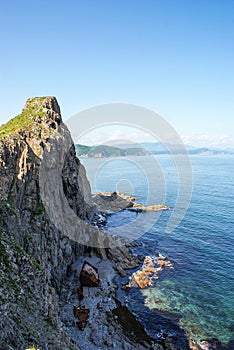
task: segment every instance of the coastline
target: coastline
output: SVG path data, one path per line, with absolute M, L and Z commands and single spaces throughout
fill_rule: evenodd
M 91 350 L 106 349 L 131 349 L 136 348 L 140 350 L 147 349 L 154 349 L 162 350 L 158 347 L 154 347 L 150 337 L 145 334 L 145 339 L 142 344 L 138 343 L 134 337 L 129 336 L 128 332 L 124 333 L 118 316 L 119 310 L 123 307 L 116 298 L 116 292 L 117 286 L 113 282 L 117 275 L 117 271 L 114 269 L 113 264 L 109 259 L 102 259 L 94 255 L 81 258 L 74 263 L 71 276 L 62 293 L 65 297 L 60 304 L 60 311 L 61 319 L 64 325 L 64 329 L 73 341 L 77 343 L 80 348 Z M 84 330 L 80 331 L 76 325 L 73 313 L 73 306 L 79 304 L 76 291 L 80 270 L 84 260 L 88 261 L 98 268 L 100 279 L 100 286 L 93 288 L 84 287 L 84 298 L 81 304 L 90 309 L 90 314 L 88 322 Z
M 168 346 L 168 334 L 158 337 L 156 342 L 139 344 L 146 333 L 141 333 L 140 340 L 134 336 L 134 330 L 128 325 L 136 324 L 130 308 L 147 330 L 151 332 L 151 328 L 143 322 L 136 308 L 132 308 L 125 298 L 118 298 L 120 287 L 117 280 L 126 277 L 140 266 L 146 255 L 153 257 L 159 251 L 172 258 L 177 244 L 156 229 L 149 241 L 148 248 L 141 251 L 144 255 L 139 256 L 139 249 L 134 250 L 128 242 L 122 242 L 121 250 L 93 248 L 73 239 L 54 223 L 42 201 L 42 195 L 40 183 L 40 160 L 54 142 L 60 151 L 69 139 L 72 146 L 63 166 L 62 175 L 62 186 L 57 186 L 56 176 L 46 176 L 43 183 L 47 189 L 54 189 L 51 194 L 52 204 L 56 204 L 56 215 L 60 196 L 66 194 L 64 199 L 78 218 L 89 225 L 105 227 L 106 218 L 111 214 L 116 213 L 137 217 L 140 225 L 133 225 L 130 220 L 129 231 L 135 234 L 138 228 L 139 238 L 142 234 L 142 218 L 148 223 L 150 214 L 140 214 L 148 211 L 169 210 L 167 206 L 155 205 L 147 210 L 140 204 L 134 204 L 138 212 L 130 214 L 135 199 L 127 199 L 115 192 L 101 194 L 104 208 L 94 201 L 91 195 L 91 188 L 86 176 L 85 170 L 75 155 L 75 149 L 68 131 L 62 121 L 59 107 L 55 97 L 42 97 L 28 100 L 21 114 L 8 123 L 3 129 L 6 133 L 0 143 L 1 149 L 1 191 L 0 195 L 1 229 L 1 310 L 2 317 L 1 328 L 1 347 L 20 349 L 34 344 L 43 349 L 79 349 L 76 343 L 71 348 L 69 338 L 62 328 L 58 304 L 66 327 L 74 327 L 76 333 L 85 334 L 77 326 L 78 320 L 74 318 L 74 311 L 70 305 L 77 306 L 77 288 L 79 284 L 79 274 L 73 264 L 77 257 L 101 259 L 95 261 L 103 272 L 100 287 L 86 290 L 84 301 L 84 307 L 90 302 L 90 320 L 86 332 L 90 329 L 88 347 L 96 346 L 96 349 L 131 348 L 153 346 L 159 349 L 186 349 L 189 336 L 183 333 L 183 338 L 187 341 L 186 346 L 175 344 L 176 338 Z M 160 280 L 158 286 L 164 300 L 172 303 L 169 312 L 176 312 L 182 316 L 186 306 L 198 306 L 197 323 L 201 320 L 202 333 L 198 334 L 195 321 L 191 316 L 190 328 L 186 326 L 186 318 L 182 319 L 181 327 L 189 331 L 194 327 L 195 331 L 190 333 L 200 345 L 199 350 L 228 350 L 233 349 L 233 339 L 231 335 L 233 328 L 229 312 L 223 312 L 222 305 L 217 298 L 209 299 L 213 307 L 219 306 L 220 313 L 214 313 L 217 321 L 214 328 L 208 329 L 213 308 L 206 309 L 199 282 L 204 280 L 211 273 L 217 283 L 208 283 L 217 297 L 229 295 L 229 284 L 224 285 L 230 270 L 222 268 L 224 259 L 219 259 L 221 245 L 226 243 L 226 237 L 231 238 L 231 214 L 225 216 L 226 224 L 224 231 L 221 217 L 229 211 L 229 201 L 222 202 L 219 197 L 213 197 L 223 173 L 217 174 L 217 178 L 209 189 L 208 194 L 212 195 L 210 203 L 204 200 L 203 215 L 200 228 L 210 233 L 211 242 L 216 242 L 217 235 L 205 224 L 211 212 L 220 218 L 219 230 L 223 233 L 224 239 L 217 240 L 217 246 L 209 254 L 203 244 L 200 256 L 194 257 L 197 252 L 197 244 L 188 245 L 185 240 L 197 231 L 197 214 L 190 228 L 190 217 L 182 229 L 180 242 L 183 247 L 182 261 L 176 259 L 172 262 L 181 262 L 182 266 L 186 265 L 191 266 L 195 260 L 204 272 L 194 275 L 184 281 L 174 274 L 174 284 L 163 284 Z M 197 197 L 194 203 L 195 214 L 201 210 L 201 194 L 205 189 L 199 185 L 207 178 L 207 164 L 200 164 L 197 182 L 198 186 L 194 192 Z M 157 324 L 160 316 L 168 323 L 171 317 L 161 304 L 161 315 L 157 310 L 148 321 Z M 170 292 L 176 291 L 182 286 L 181 303 L 175 304 Z M 224 249 L 225 264 L 229 262 L 231 275 L 231 256 L 228 249 Z M 116 238 L 121 235 L 120 225 L 115 225 L 111 233 Z M 135 305 L 140 305 L 145 295 L 139 298 L 140 290 L 136 288 L 139 293 L 135 295 Z M 209 337 L 217 335 L 221 336 L 222 344 L 216 339 Z M 14 129 L 21 120 L 23 123 L 20 130 Z M 193 242 L 203 239 L 202 231 Z M 198 349 L 197 343 L 192 343 L 189 348 Z M 224 203 L 222 212 L 216 203 Z M 226 326 L 227 342 L 222 333 Z M 224 193 L 229 193 L 229 187 L 224 187 Z M 221 294 L 217 289 L 225 285 Z M 143 302 L 142 311 L 148 313 Z M 229 311 L 229 300 L 224 298 Z M 51 155 L 52 160 L 59 160 L 56 153 L 55 158 Z M 101 294 L 101 300 L 93 303 Z M 125 226 L 123 234 L 129 233 Z M 214 175 L 212 166 L 209 175 Z M 79 260 L 79 267 L 85 261 Z M 230 186 L 228 175 L 225 179 Z M 154 244 L 150 250 L 150 241 Z M 153 191 L 153 198 L 158 198 Z M 161 217 L 168 217 L 169 212 Z M 217 219 L 212 224 L 216 227 Z M 218 162 L 216 169 L 221 168 Z M 140 191 L 136 192 L 142 198 Z M 63 214 L 57 216 L 63 219 Z M 170 185 L 174 188 L 173 180 Z M 196 295 L 201 296 L 197 301 Z M 133 240 L 135 245 L 136 235 Z M 125 213 L 120 212 L 126 209 Z
M 209 350 L 215 348 L 219 350 L 229 350 L 229 347 L 223 346 L 219 340 L 215 338 L 208 338 L 197 340 L 190 337 L 190 334 L 179 325 L 179 317 L 176 317 L 173 313 L 171 314 L 166 311 L 154 309 L 152 312 L 152 318 L 159 319 L 162 317 L 164 321 L 167 320 L 168 324 L 179 333 L 182 338 L 182 347 L 178 346 L 173 343 L 172 348 L 180 349 L 203 350 Z M 132 205 L 135 201 L 134 197 L 124 195 L 118 192 L 101 192 L 94 196 L 96 199 L 101 197 L 101 206 L 97 205 L 98 209 L 102 210 L 102 214 L 109 216 L 121 211 L 127 210 L 131 211 Z M 126 296 L 126 274 L 128 278 L 128 283 L 131 279 L 132 271 L 132 267 L 126 268 L 124 271 L 118 268 L 115 263 L 115 268 L 118 272 L 117 278 L 120 282 L 118 285 L 119 289 L 116 289 L 119 298 L 118 300 L 124 304 L 128 308 L 130 312 L 135 312 L 130 310 L 128 300 L 125 304 Z M 144 264 L 144 259 L 148 256 L 137 255 L 137 243 L 128 242 L 126 241 L 124 245 L 131 256 L 138 259 L 138 267 L 133 270 L 139 272 L 140 270 Z M 170 349 L 171 344 L 169 345 L 165 339 L 170 339 L 167 334 L 162 332 L 162 338 L 152 335 L 152 341 L 161 342 L 163 341 L 163 349 Z M 105 206 L 106 201 L 111 210 L 107 210 Z M 158 205 L 150 206 L 158 208 L 164 206 Z M 162 210 L 169 209 L 169 207 L 165 206 Z M 141 204 L 137 204 L 136 207 L 141 207 Z M 111 259 L 115 260 L 114 253 Z M 123 289 L 122 296 L 119 291 Z M 136 288 L 141 289 L 139 284 Z M 139 321 L 142 325 L 145 323 L 141 321 Z M 143 289 L 148 287 L 146 284 Z M 178 334 L 176 336 L 176 337 L 178 341 Z M 138 212 L 144 212 L 143 210 Z M 124 288 L 122 284 L 124 284 Z M 172 338 L 174 342 L 173 336 Z
M 115 238 L 121 241 L 121 245 L 115 248 L 101 249 L 94 251 L 90 250 L 89 255 L 80 257 L 72 266 L 70 276 L 65 283 L 60 300 L 60 310 L 61 320 L 64 326 L 64 330 L 75 343 L 82 348 L 90 350 L 107 349 L 137 349 L 141 350 L 145 349 L 162 350 L 189 350 L 189 345 L 188 340 L 185 333 L 176 323 L 171 321 L 166 314 L 155 313 L 155 321 L 168 322 L 169 326 L 174 331 L 162 335 L 161 337 L 149 335 L 143 325 L 129 307 L 128 302 L 127 293 L 123 281 L 142 266 L 143 261 L 143 257 L 135 254 L 131 248 L 137 245 L 125 239 Z M 105 227 L 106 217 L 120 211 L 126 210 L 133 207 L 135 203 L 135 198 L 120 193 L 112 192 L 104 192 L 94 195 L 93 198 L 97 212 L 100 216 L 100 221 L 95 216 L 95 225 Z M 77 288 L 80 288 L 79 276 L 83 265 L 85 261 L 94 266 L 98 269 L 100 280 L 99 286 L 95 287 L 83 287 L 83 300 L 79 301 L 77 294 Z M 74 307 L 89 308 L 89 317 L 83 331 L 78 329 L 73 312 Z M 149 208 L 157 211 L 159 210 L 170 209 L 166 206 L 160 206 L 156 205 Z M 136 204 L 136 209 L 143 206 L 140 204 Z
M 129 268 L 133 266 L 137 267 L 135 256 L 129 259 L 130 250 L 124 247 L 115 251 L 111 251 L 112 261 L 108 258 L 98 257 L 93 254 L 89 256 L 82 257 L 73 264 L 70 277 L 66 282 L 61 293 L 60 304 L 60 315 L 64 330 L 75 343 L 82 348 L 89 350 L 108 349 L 137 349 L 141 350 L 145 349 L 162 350 L 189 349 L 188 342 L 185 334 L 182 329 L 178 334 L 178 327 L 175 326 L 175 334 L 159 339 L 155 339 L 148 334 L 141 323 L 128 307 L 128 303 L 120 285 L 121 275 L 124 275 Z M 77 328 L 76 322 L 73 313 L 73 307 L 79 305 L 79 301 L 77 295 L 77 288 L 79 285 L 79 275 L 84 261 L 87 261 L 98 268 L 100 279 L 100 285 L 97 287 L 84 287 L 84 298 L 81 303 L 82 306 L 90 309 L 90 315 L 85 329 L 82 331 Z M 117 264 L 121 262 L 123 267 L 119 268 Z M 127 266 L 129 262 L 132 266 Z

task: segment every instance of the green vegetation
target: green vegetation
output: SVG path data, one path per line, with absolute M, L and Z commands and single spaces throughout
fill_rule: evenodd
M 12 201 L 1 199 L 0 200 L 0 207 L 1 207 L 7 211 L 10 215 L 16 215 L 16 212 L 13 206 L 13 205 Z
M 5 124 L 0 127 L 0 139 L 1 139 L 15 131 L 29 124 L 30 122 L 30 116 L 27 114 L 22 113 L 9 121 L 9 122 Z
M 33 101 L 37 99 L 37 100 L 42 101 L 46 98 L 41 97 L 43 98 L 37 98 L 29 99 L 27 104 L 31 103 L 27 109 L 23 110 L 21 114 L 18 115 L 5 124 L 3 124 L 0 128 L 0 139 L 1 139 L 18 130 L 30 125 L 33 121 L 33 117 L 37 117 L 38 116 L 43 115 L 43 113 L 42 106 L 38 106 L 38 102 L 37 104 L 33 104 Z
M 4 266 L 7 271 L 11 271 L 12 269 L 12 265 L 9 254 L 7 251 L 7 246 L 9 246 L 14 252 L 16 254 L 27 257 L 31 262 L 37 269 L 42 270 L 42 267 L 33 257 L 26 253 L 24 249 L 13 240 L 10 236 L 6 238 L 6 232 L 4 236 L 0 227 L 0 267 Z
M 143 148 L 137 147 L 121 148 L 104 145 L 92 146 L 87 146 L 79 144 L 75 144 L 77 156 L 79 157 L 83 156 L 84 157 L 113 157 L 128 156 L 133 155 L 131 156 L 142 155 L 147 155 L 148 153 Z
M 42 265 L 35 260 L 34 258 L 30 257 L 32 262 L 37 269 L 42 270 Z
M 77 144 L 75 145 L 77 156 L 88 154 L 92 148 L 91 146 L 81 145 L 82 144 Z
M 20 287 L 14 279 L 9 276 L 9 284 L 17 294 L 20 293 L 21 289 Z
M 34 216 L 43 214 L 45 212 L 45 208 L 43 204 L 42 203 L 38 203 L 37 207 L 36 208 L 33 212 L 33 214 Z
M 6 250 L 6 247 L 4 243 L 1 239 L 0 243 L 0 267 L 3 268 L 4 266 L 7 271 L 11 271 L 11 262 L 9 256 L 9 255 Z M 1 235 L 0 234 L 0 239 L 1 237 Z
M 11 260 L 9 254 L 7 250 L 8 246 L 8 242 L 9 243 L 4 234 L 1 228 L 0 229 L 0 270 L 4 270 L 7 272 L 11 272 L 13 269 Z
M 33 257 L 26 253 L 24 249 L 20 246 L 14 242 L 11 242 L 15 251 L 19 253 L 19 254 L 24 256 L 28 258 L 32 263 L 34 266 L 40 270 L 42 270 L 42 267 Z

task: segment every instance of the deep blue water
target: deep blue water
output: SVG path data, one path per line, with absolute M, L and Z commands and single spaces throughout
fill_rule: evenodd
M 172 211 L 162 211 L 159 218 L 151 228 L 139 238 L 144 244 L 144 254 L 152 255 L 160 253 L 167 256 L 174 265 L 174 269 L 162 274 L 154 286 L 141 291 L 147 306 L 143 306 L 142 298 L 136 301 L 134 291 L 129 294 L 130 307 L 137 312 L 150 331 L 154 331 L 153 327 L 149 321 L 153 316 L 149 309 L 165 310 L 178 316 L 181 327 L 189 333 L 190 337 L 199 341 L 204 338 L 216 337 L 226 346 L 234 337 L 234 194 L 234 157 L 216 156 L 192 156 L 191 161 L 193 173 L 193 191 L 189 207 L 183 219 L 177 228 L 170 234 L 166 233 L 166 225 Z M 172 160 L 167 156 L 160 156 L 156 158 L 161 168 L 157 168 L 149 157 L 139 157 L 107 160 L 99 159 L 88 159 L 83 161 L 92 184 L 92 191 L 118 191 L 136 195 L 137 201 L 149 204 L 165 203 L 173 209 L 177 198 L 178 184 L 177 170 Z M 125 211 L 109 218 L 108 226 L 117 227 L 136 219 L 136 214 Z M 149 201 L 148 196 L 149 185 L 150 189 Z

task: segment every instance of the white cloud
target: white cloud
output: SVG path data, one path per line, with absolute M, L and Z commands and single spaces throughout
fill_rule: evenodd
M 226 148 L 230 148 L 234 147 L 234 141 L 230 136 L 226 135 L 215 135 L 197 134 L 193 134 L 195 135 L 183 136 L 182 139 L 185 144 L 194 146 L 199 147 L 205 147 L 220 148 L 224 149 Z
M 88 131 L 77 140 L 74 142 L 87 145 L 106 144 L 133 143 L 150 142 L 156 142 L 160 141 L 156 137 L 145 131 L 140 128 L 123 125 L 103 125 L 92 130 Z M 230 136 L 226 135 L 218 135 L 197 134 L 189 135 L 180 137 L 185 144 L 197 147 L 208 147 L 225 149 L 226 148 L 234 148 L 234 140 Z M 173 143 L 173 135 L 167 135 L 166 142 Z
M 102 126 L 88 132 L 83 135 L 77 140 L 74 142 L 78 143 L 87 145 L 104 144 L 132 143 L 149 142 L 158 142 L 158 140 L 149 133 L 146 132 L 141 129 L 136 128 L 128 126 L 118 125 Z

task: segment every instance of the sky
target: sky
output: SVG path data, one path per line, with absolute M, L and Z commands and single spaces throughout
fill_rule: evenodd
M 112 0 L 92 0 L 46 1 L 11 0 L 0 3 L 0 36 L 1 42 L 0 69 L 0 125 L 19 113 L 28 97 L 52 95 L 57 97 L 65 121 L 78 112 L 93 106 L 115 102 L 136 104 L 150 109 L 161 115 L 174 127 L 185 142 L 198 145 L 221 144 L 226 147 L 234 146 L 234 10 L 234 0 Z

